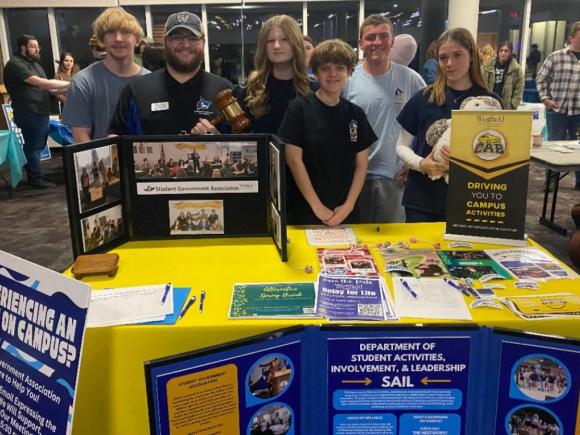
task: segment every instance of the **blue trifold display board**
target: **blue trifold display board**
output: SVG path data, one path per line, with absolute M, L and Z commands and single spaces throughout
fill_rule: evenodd
M 146 363 L 146 376 L 152 434 L 186 433 L 234 435 L 238 434 L 315 435 L 453 435 L 457 434 L 478 435 L 528 433 L 571 435 L 578 431 L 580 356 L 580 342 L 558 338 L 485 328 L 423 327 L 370 327 L 335 326 L 295 328 L 196 352 Z

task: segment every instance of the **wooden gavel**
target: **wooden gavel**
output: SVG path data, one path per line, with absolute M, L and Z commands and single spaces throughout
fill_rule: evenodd
M 219 115 L 211 119 L 210 123 L 215 126 L 225 120 L 230 126 L 234 133 L 241 133 L 251 124 L 250 120 L 247 118 L 237 99 L 232 94 L 232 89 L 224 89 L 217 94 L 214 98 L 214 101 L 220 111 Z

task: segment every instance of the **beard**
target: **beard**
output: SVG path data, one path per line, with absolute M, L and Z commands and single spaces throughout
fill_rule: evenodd
M 171 50 L 166 47 L 165 52 L 166 59 L 166 63 L 179 73 L 189 73 L 197 70 L 201 64 L 203 57 L 202 55 L 195 55 L 190 62 L 184 62 L 179 59 Z
M 26 56 L 30 59 L 34 61 L 38 61 L 40 60 L 40 56 L 39 53 L 33 53 L 27 52 Z

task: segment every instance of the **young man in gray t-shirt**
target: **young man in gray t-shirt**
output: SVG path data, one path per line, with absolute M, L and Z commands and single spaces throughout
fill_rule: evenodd
M 361 222 L 374 223 L 404 222 L 405 218 L 404 209 L 401 205 L 404 181 L 407 173 L 396 153 L 396 143 L 400 128 L 396 118 L 404 105 L 414 94 L 425 86 L 425 82 L 415 71 L 391 61 L 389 55 L 394 42 L 394 35 L 392 23 L 382 15 L 376 14 L 366 18 L 361 25 L 359 45 L 365 56 L 365 62 L 356 68 L 343 89 L 343 96 L 363 109 L 378 139 L 369 149 L 369 162 L 366 180 L 359 199 L 360 216 Z
M 93 23 L 93 29 L 97 37 L 98 42 L 104 46 L 107 54 L 104 60 L 94 63 L 74 76 L 68 91 L 62 117 L 63 123 L 68 125 L 72 130 L 74 141 L 78 143 L 106 137 L 110 120 L 116 107 L 119 96 L 130 77 L 150 73 L 134 62 L 134 53 L 135 47 L 143 37 L 144 33 L 136 18 L 120 7 L 112 7 L 104 11 Z

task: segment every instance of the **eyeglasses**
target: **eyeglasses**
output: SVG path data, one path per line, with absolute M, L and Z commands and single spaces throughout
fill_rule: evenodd
M 189 44 L 194 45 L 199 44 L 202 39 L 192 35 L 174 34 L 167 36 L 167 38 L 171 44 L 183 44 L 186 40 Z

